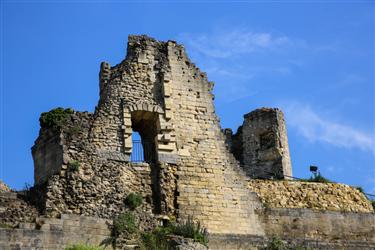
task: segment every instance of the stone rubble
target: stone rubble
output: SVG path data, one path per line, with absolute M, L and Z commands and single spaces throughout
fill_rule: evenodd
M 320 183 L 297 181 L 281 181 L 259 180 L 251 180 L 249 183 L 249 188 L 258 195 L 266 207 L 279 208 L 307 208 L 320 210 L 339 211 L 351 212 L 370 213 L 374 212 L 371 202 L 367 199 L 365 195 L 357 189 L 344 184 L 332 183 Z

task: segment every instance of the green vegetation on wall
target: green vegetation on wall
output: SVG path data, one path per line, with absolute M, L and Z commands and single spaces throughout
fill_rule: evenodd
M 133 210 L 140 206 L 143 202 L 143 199 L 141 195 L 139 194 L 134 193 L 130 193 L 126 198 L 125 203 L 130 208 Z
M 332 183 L 334 182 L 324 177 L 323 177 L 320 173 L 313 177 L 308 178 L 310 179 L 298 179 L 301 181 L 313 182 L 324 183 Z
M 65 250 L 103 250 L 103 248 L 98 246 L 93 246 L 85 244 L 74 244 L 76 245 L 69 246 L 64 249 Z
M 42 128 L 46 128 L 61 129 L 62 127 L 66 122 L 69 116 L 75 112 L 70 108 L 65 109 L 60 107 L 53 109 L 48 112 L 43 112 L 40 117 L 39 119 L 40 125 Z
M 77 161 L 71 161 L 68 163 L 69 169 L 69 170 L 74 171 L 78 171 L 80 167 L 80 163 Z
M 169 223 L 165 226 L 159 226 L 148 232 L 142 232 L 139 228 L 139 226 L 132 212 L 125 212 L 116 217 L 113 221 L 112 233 L 110 237 L 102 242 L 102 245 L 111 245 L 115 248 L 118 247 L 118 243 L 119 239 L 132 240 L 132 242 L 136 241 L 140 249 L 155 250 L 163 250 L 174 249 L 173 247 L 172 236 L 181 236 L 185 238 L 189 238 L 206 246 L 208 243 L 208 234 L 205 228 L 201 226 L 199 222 L 195 222 L 190 218 L 186 221 L 182 223 Z
M 142 241 L 144 249 L 161 250 L 169 249 L 173 248 L 171 241 L 171 236 L 173 235 L 177 236 L 181 236 L 185 238 L 189 238 L 206 246 L 207 246 L 208 242 L 208 234 L 205 228 L 201 226 L 199 222 L 195 222 L 189 217 L 187 221 L 180 223 L 170 223 L 164 227 L 158 227 L 154 229 L 154 230 L 150 232 L 146 232 L 142 234 Z

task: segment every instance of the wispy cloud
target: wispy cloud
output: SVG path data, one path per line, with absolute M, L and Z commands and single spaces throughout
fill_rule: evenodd
M 228 58 L 233 56 L 267 50 L 276 49 L 289 44 L 292 42 L 287 36 L 273 34 L 269 32 L 253 32 L 246 29 L 239 28 L 230 30 L 217 29 L 211 33 L 199 34 L 194 34 L 184 33 L 179 35 L 179 40 L 181 40 L 192 49 L 206 56 L 214 58 Z
M 241 27 L 229 28 L 217 27 L 203 33 L 183 33 L 178 35 L 177 39 L 186 46 L 188 53 L 203 71 L 207 72 L 210 79 L 217 83 L 215 91 L 218 98 L 222 98 L 224 102 L 231 102 L 252 96 L 260 92 L 259 88 L 260 82 L 264 83 L 264 79 L 270 76 L 283 77 L 293 74 L 294 64 L 288 62 L 285 58 L 294 59 L 291 53 L 305 43 L 289 37 L 285 35 L 267 31 L 255 32 L 248 28 Z
M 288 125 L 296 129 L 298 133 L 308 140 L 310 142 L 321 142 L 330 144 L 338 147 L 349 148 L 356 148 L 365 151 L 375 152 L 374 134 L 343 124 L 338 123 L 320 115 L 309 106 L 298 103 L 286 105 L 285 110 Z

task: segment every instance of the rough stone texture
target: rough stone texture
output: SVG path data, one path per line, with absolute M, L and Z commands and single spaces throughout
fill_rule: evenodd
M 34 162 L 34 181 L 36 184 L 40 184 L 46 181 L 50 176 L 59 172 L 63 163 L 63 146 L 61 140 L 60 134 L 55 133 L 52 129 L 41 129 L 39 136 L 32 149 L 32 153 Z
M 292 227 L 290 234 L 277 230 L 288 229 L 288 225 L 293 223 L 296 218 L 295 210 L 290 210 L 290 215 L 267 212 L 256 193 L 250 189 L 248 175 L 266 178 L 274 177 L 281 178 L 291 174 L 291 170 L 284 119 L 281 112 L 276 109 L 261 109 L 246 115 L 244 124 L 232 138 L 229 146 L 225 142 L 231 132 L 222 133 L 214 108 L 212 90 L 213 84 L 188 58 L 183 47 L 172 41 L 160 42 L 146 36 L 130 36 L 125 60 L 113 67 L 102 62 L 99 76 L 100 98 L 94 113 L 76 112 L 70 115 L 61 129 L 42 128 L 32 150 L 35 164 L 35 179 L 40 191 L 41 212 L 48 218 L 71 214 L 111 218 L 128 209 L 123 202 L 129 193 L 141 194 L 145 202 L 136 212 L 137 216 L 144 215 L 143 224 L 153 225 L 155 217 L 165 216 L 174 217 L 178 220 L 184 220 L 191 216 L 202 223 L 209 233 L 263 239 L 273 233 L 293 237 Z M 133 132 L 138 132 L 145 147 L 144 163 L 130 162 L 133 147 L 132 138 Z M 360 214 L 356 216 L 336 216 L 337 222 L 327 219 L 338 230 L 347 230 L 347 225 L 342 223 L 355 223 L 353 218 L 374 219 L 373 214 Z M 366 238 L 373 228 L 364 222 L 363 227 L 354 238 L 361 242 L 374 240 Z M 314 221 L 311 227 L 302 228 L 307 235 L 320 230 L 320 224 Z M 54 242 L 65 239 L 64 232 L 53 232 Z M 34 236 L 24 236 L 27 240 L 38 239 L 39 232 L 33 232 Z M 319 216 L 309 210 L 301 216 Z M 270 228 L 275 218 L 277 226 L 274 231 Z M 4 239 L 8 241 L 11 234 L 8 230 Z M 322 238 L 332 239 L 328 231 Z M 230 154 L 228 147 L 237 151 Z M 245 164 L 243 169 L 237 160 Z M 77 223 L 69 226 L 75 227 Z
M 290 249 L 318 249 L 325 250 L 329 249 L 336 250 L 338 249 L 343 250 L 371 250 L 375 248 L 374 242 L 367 241 L 361 240 L 360 241 L 347 239 L 343 240 L 319 240 L 311 239 L 304 237 L 300 238 L 292 237 L 284 237 L 282 241 L 284 245 Z M 267 237 L 248 235 L 234 235 L 227 234 L 223 235 L 211 235 L 209 245 L 209 249 L 222 250 L 254 250 L 259 249 L 263 250 L 268 249 L 267 246 L 269 246 L 272 241 L 272 237 Z
M 238 130 L 236 134 L 230 137 L 230 131 L 227 131 L 227 143 L 235 157 L 241 162 L 241 165 L 249 176 L 253 178 L 270 179 L 289 179 L 292 175 L 292 170 L 284 116 L 280 109 L 274 108 L 261 108 L 244 115 L 244 120 L 243 124 Z
M 0 180 L 0 193 L 7 192 L 11 192 L 11 191 L 10 187 L 9 187 L 4 183 Z
M 238 234 L 211 234 L 209 238 L 209 249 L 219 250 L 224 249 L 263 249 L 275 235 L 282 237 L 286 244 L 292 247 L 303 246 L 315 249 L 375 249 L 375 232 L 374 215 L 367 213 L 350 213 L 314 211 L 310 209 L 284 209 L 266 209 L 261 216 L 267 236 L 261 236 Z M 0 249 L 8 250 L 13 249 L 63 249 L 68 245 L 79 243 L 99 244 L 110 235 L 110 221 L 97 218 L 63 214 L 60 219 L 38 217 L 35 223 L 21 223 L 17 229 L 0 229 Z M 189 240 L 176 237 L 176 243 L 184 247 L 196 247 L 186 249 L 205 249 L 205 247 Z
M 104 218 L 110 218 L 119 213 L 125 210 L 124 201 L 129 193 L 136 193 L 141 194 L 146 202 L 144 208 L 151 212 L 152 194 L 150 172 L 150 166 L 147 164 L 137 164 L 125 163 L 121 164 L 116 161 L 107 161 L 102 164 L 96 164 L 95 159 L 92 158 L 91 165 L 86 166 L 83 162 L 79 172 L 66 171 L 63 175 L 56 175 L 51 178 L 48 184 L 48 189 L 46 207 L 46 213 L 51 216 L 57 216 L 62 213 L 70 213 L 86 215 L 97 216 Z M 95 166 L 94 170 L 89 167 Z
M 18 194 L 14 192 L 2 192 L 0 195 L 0 225 L 8 227 L 14 227 L 18 226 L 20 222 L 33 222 L 38 215 L 38 210 L 33 206 L 24 200 L 20 198 Z
M 285 244 L 293 249 L 303 246 L 309 249 L 349 249 L 353 250 L 360 249 L 375 249 L 375 213 L 369 213 L 338 212 L 334 211 L 321 211 L 309 209 L 289 208 L 266 208 L 268 209 L 258 211 L 261 215 L 266 234 L 266 236 L 243 235 L 233 234 L 211 234 L 209 238 L 209 248 L 218 250 L 247 249 L 264 249 L 275 236 L 282 239 Z
M 320 183 L 296 181 L 280 181 L 258 180 L 253 180 L 249 181 L 249 189 L 257 193 L 261 200 L 267 207 L 280 208 L 309 208 L 323 210 L 370 213 L 374 211 L 370 201 L 366 197 L 364 194 L 357 189 L 344 184 L 332 183 Z
M 87 217 L 72 215 L 64 215 L 57 219 L 38 217 L 35 223 L 23 223 L 19 225 L 19 228 L 14 229 L 0 228 L 0 249 L 7 250 L 12 250 L 16 249 L 25 250 L 37 249 L 54 250 L 61 250 L 70 245 L 82 243 L 95 245 L 99 245 L 104 240 L 110 236 L 109 226 L 111 222 L 106 220 L 92 217 Z M 109 246 L 105 249 L 111 249 Z
M 207 250 L 208 248 L 202 244 L 194 241 L 194 240 L 177 236 L 172 236 L 171 240 L 171 244 L 173 248 L 173 249 L 180 250 Z
M 268 209 L 263 213 L 265 226 L 267 235 L 277 235 L 282 238 L 291 238 L 308 239 L 312 241 L 322 241 L 329 245 L 329 243 L 344 246 L 347 244 L 357 243 L 359 249 L 362 244 L 370 248 L 375 246 L 375 217 L 373 213 L 360 213 L 342 212 L 320 211 L 316 211 L 309 209 L 296 209 L 280 208 L 278 209 Z
M 212 232 L 229 233 L 235 231 L 241 234 L 263 234 L 263 230 L 257 221 L 257 217 L 254 211 L 260 205 L 255 195 L 244 186 L 245 177 L 234 158 L 227 150 L 224 136 L 221 131 L 218 119 L 214 112 L 212 89 L 214 84 L 208 81 L 206 75 L 200 71 L 188 59 L 182 46 L 168 42 L 168 60 L 170 68 L 164 88 L 170 90 L 170 100 L 167 106 L 170 106 L 170 115 L 176 138 L 177 153 L 180 159 L 178 167 L 178 192 L 177 203 L 180 217 L 184 219 L 191 216 L 200 221 Z
M 100 81 L 100 99 L 94 114 L 75 112 L 61 131 L 56 131 L 50 138 L 59 138 L 58 144 L 62 146 L 62 150 L 50 146 L 50 155 L 62 154 L 62 165 L 55 167 L 47 161 L 39 170 L 51 166 L 54 170 L 40 175 L 42 180 L 49 176 L 47 187 L 45 212 L 50 216 L 57 216 L 62 213 L 71 213 L 104 217 L 110 217 L 123 211 L 123 201 L 130 192 L 141 193 L 147 202 L 146 209 L 158 214 L 170 214 L 181 220 L 191 216 L 200 221 L 212 232 L 228 233 L 234 231 L 245 234 L 264 234 L 254 210 L 261 206 L 255 194 L 248 191 L 246 178 L 234 157 L 228 152 L 218 119 L 214 111 L 212 90 L 213 84 L 188 58 L 183 47 L 171 41 L 159 42 L 145 36 L 129 36 L 127 57 L 124 61 L 113 67 L 106 63 L 101 64 Z M 143 142 L 153 142 L 155 159 L 148 164 L 140 166 L 128 162 L 132 149 L 132 131 L 139 132 Z M 42 130 L 34 148 L 44 148 L 49 139 L 44 136 L 49 132 Z M 79 170 L 73 171 L 70 166 L 72 162 L 80 162 Z

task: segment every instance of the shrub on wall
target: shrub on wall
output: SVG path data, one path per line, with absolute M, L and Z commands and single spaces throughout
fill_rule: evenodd
M 103 241 L 101 245 L 106 245 L 104 246 L 112 245 L 113 248 L 119 247 L 118 243 L 123 241 L 124 238 L 126 243 L 129 239 L 134 245 L 135 241 L 141 249 L 148 250 L 162 250 L 175 249 L 173 246 L 174 244 L 171 236 L 175 235 L 184 237 L 185 238 L 189 238 L 206 246 L 208 243 L 208 234 L 206 229 L 201 226 L 199 222 L 195 222 L 190 218 L 186 221 L 182 223 L 170 223 L 166 226 L 159 226 L 148 232 L 142 232 L 139 230 L 139 226 L 132 212 L 125 212 L 116 217 L 113 221 L 113 224 L 111 236 Z
M 133 210 L 140 206 L 143 202 L 143 199 L 141 195 L 139 194 L 134 193 L 130 193 L 126 198 L 125 200 L 125 204 L 128 206 Z
M 178 224 L 171 224 L 171 230 L 172 234 L 182 236 L 186 238 L 190 238 L 204 245 L 207 245 L 208 241 L 208 235 L 207 230 L 203 227 L 201 226 L 200 222 L 194 222 L 190 216 L 185 222 Z
M 179 223 L 171 223 L 164 227 L 159 227 L 155 228 L 152 232 L 147 232 L 142 234 L 142 238 L 143 244 L 146 249 L 170 249 L 171 245 L 169 236 L 174 235 L 181 236 L 185 238 L 189 238 L 206 246 L 207 246 L 208 242 L 208 234 L 206 229 L 198 222 L 194 222 L 190 216 L 185 222 Z
M 84 244 L 77 244 L 75 245 L 69 246 L 64 249 L 67 250 L 103 250 L 103 248 L 97 246 L 93 246 Z
M 269 243 L 266 249 L 269 250 L 286 250 L 288 249 L 285 244 L 282 240 L 276 237 L 273 237 L 271 241 Z
M 68 165 L 70 170 L 73 171 L 78 171 L 80 167 L 80 165 L 79 161 L 70 161 Z
M 312 182 L 327 183 L 332 183 L 332 181 L 324 177 L 319 173 L 319 174 L 314 177 L 311 177 L 309 181 Z
M 113 227 L 112 234 L 115 238 L 122 234 L 129 235 L 130 235 L 134 234 L 138 232 L 138 226 L 136 222 L 135 218 L 133 214 L 129 212 L 127 212 L 120 214 L 113 222 Z
M 299 181 L 313 182 L 324 183 L 332 183 L 334 182 L 324 177 L 323 177 L 320 173 L 313 177 L 308 178 L 310 179 L 299 179 Z
M 48 112 L 43 112 L 40 117 L 39 119 L 40 125 L 42 128 L 46 128 L 61 129 L 62 127 L 65 123 L 70 115 L 74 113 L 74 111 L 73 110 L 69 108 L 65 109 L 60 107 L 53 109 Z
M 131 212 L 126 212 L 119 215 L 115 218 L 113 220 L 113 224 L 111 232 L 111 236 L 106 239 L 102 241 L 101 245 L 103 245 L 106 247 L 111 244 L 113 249 L 116 249 L 118 242 L 118 240 L 123 238 L 127 239 L 132 238 L 139 238 L 139 227 L 134 216 Z

